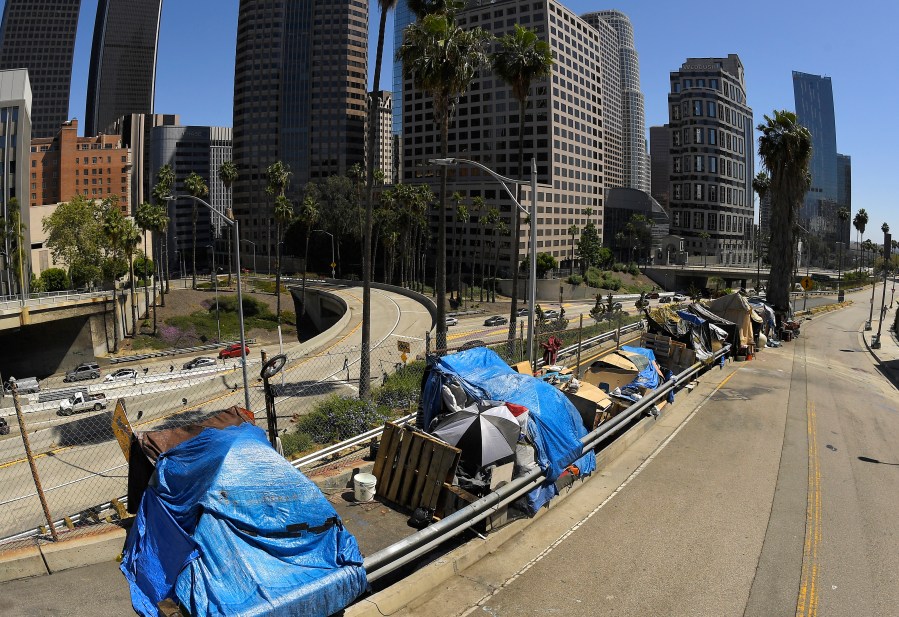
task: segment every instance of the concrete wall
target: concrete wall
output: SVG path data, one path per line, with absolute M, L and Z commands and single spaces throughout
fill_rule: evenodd
M 597 293 L 605 291 L 582 284 L 577 286 L 567 283 L 565 279 L 537 279 L 537 302 L 559 302 L 561 286 L 563 301 L 594 299 Z M 500 294 L 511 296 L 512 279 L 497 279 L 497 288 Z M 528 292 L 528 281 L 520 278 L 519 285 L 519 300 L 525 301 Z
M 334 326 L 348 310 L 348 306 L 343 298 L 328 291 L 307 286 L 305 294 L 306 298 L 306 314 L 320 333 Z M 298 315 L 301 311 L 303 304 L 301 287 L 290 286 L 289 289 L 293 297 Z

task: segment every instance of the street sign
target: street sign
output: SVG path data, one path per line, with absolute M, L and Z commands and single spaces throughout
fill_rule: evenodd
M 402 353 L 411 353 L 411 348 L 409 341 L 398 341 L 397 344 L 398 351 Z
M 406 353 L 402 353 L 401 355 L 401 359 L 404 364 L 407 362 L 408 358 L 407 354 Z
M 333 270 L 336 266 L 336 263 L 335 262 L 331 262 L 330 266 Z
M 130 445 L 132 433 L 131 427 L 126 415 L 124 399 L 120 398 L 116 401 L 116 406 L 112 418 L 112 430 L 127 461 L 130 461 Z
M 814 286 L 814 280 L 809 277 L 804 277 L 800 283 L 802 287 L 805 291 L 810 291 Z

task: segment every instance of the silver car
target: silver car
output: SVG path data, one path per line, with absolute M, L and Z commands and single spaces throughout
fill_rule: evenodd
M 197 357 L 182 365 L 182 370 L 192 370 L 198 368 L 212 366 L 216 365 L 216 360 L 212 358 L 208 357 Z
M 130 381 L 136 379 L 137 375 L 137 371 L 135 369 L 127 368 L 121 368 L 109 374 L 104 378 L 104 382 L 113 382 Z

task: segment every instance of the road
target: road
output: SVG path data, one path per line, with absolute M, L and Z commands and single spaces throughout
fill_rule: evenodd
M 54 518 L 75 513 L 126 493 L 127 465 L 110 429 L 110 411 L 88 412 L 61 419 L 52 411 L 27 414 L 28 431 L 38 470 Z M 309 412 L 312 402 L 332 393 L 356 394 L 358 384 L 361 331 L 361 288 L 332 288 L 348 302 L 351 315 L 347 328 L 325 347 L 310 353 L 300 344 L 285 345 L 285 352 L 289 359 L 284 371 L 284 383 L 277 401 L 280 426 L 284 427 L 294 414 Z M 190 422 L 213 411 L 244 403 L 241 372 L 233 362 L 227 370 L 191 379 L 188 386 L 176 381 L 177 388 L 157 393 L 128 395 L 128 391 L 137 392 L 138 388 L 117 388 L 118 395 L 125 398 L 129 417 L 135 429 L 147 430 Z M 400 359 L 396 341 L 408 341 L 414 355 L 424 352 L 424 338 L 431 325 L 431 316 L 423 305 L 405 296 L 372 289 L 372 375 L 380 379 L 381 369 L 390 370 Z M 9 419 L 14 433 L 0 439 L 0 538 L 39 525 L 42 515 L 14 417 Z M 265 426 L 265 405 L 261 382 L 255 380 L 251 389 L 251 404 L 260 426 Z M 258 376 L 258 364 L 250 366 L 252 375 Z M 167 372 L 168 359 L 160 366 Z
M 395 615 L 650 615 L 733 616 L 899 615 L 899 541 L 894 517 L 899 508 L 899 419 L 896 388 L 881 375 L 859 334 L 868 314 L 867 293 L 854 294 L 855 305 L 805 321 L 801 338 L 778 349 L 765 349 L 751 362 L 729 364 L 725 370 L 711 372 L 691 394 L 680 393 L 674 406 L 625 454 L 506 545 Z

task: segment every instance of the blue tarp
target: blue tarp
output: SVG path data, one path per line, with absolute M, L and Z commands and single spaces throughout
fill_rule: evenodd
M 336 512 L 316 486 L 271 448 L 263 431 L 249 423 L 220 430 L 209 428 L 161 455 L 127 540 L 121 568 L 129 582 L 134 610 L 146 617 L 156 617 L 158 600 L 175 597 L 194 617 L 270 615 L 274 616 L 327 615 L 340 611 L 368 588 L 357 541 L 343 526 Z
M 626 352 L 635 353 L 646 357 L 649 361 L 648 365 L 639 372 L 637 378 L 627 386 L 641 386 L 651 390 L 657 388 L 660 382 L 660 377 L 655 365 L 656 359 L 653 351 L 646 348 L 638 347 L 622 346 L 621 349 Z
M 517 373 L 494 352 L 485 348 L 477 348 L 439 358 L 431 368 L 431 373 L 425 384 L 422 405 L 426 428 L 437 414 L 442 413 L 441 386 L 447 377 L 455 376 L 469 395 L 475 399 L 504 401 L 524 406 L 529 410 L 528 434 L 535 446 L 537 463 L 546 475 L 548 482 L 553 483 L 571 463 L 576 464 L 582 474 L 592 473 L 596 467 L 595 456 L 589 451 L 583 455 L 580 440 L 586 433 L 580 414 L 563 393 L 556 388 L 531 376 Z M 549 495 L 536 508 L 553 496 Z

